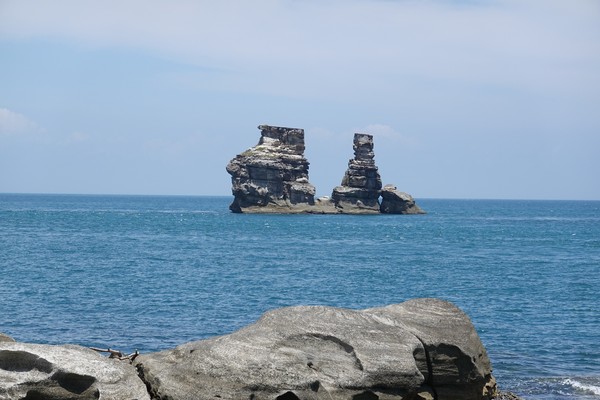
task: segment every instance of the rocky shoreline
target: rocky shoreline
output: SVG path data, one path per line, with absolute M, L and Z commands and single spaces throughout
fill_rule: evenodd
M 300 306 L 277 309 L 266 313 L 256 322 L 231 334 L 184 344 L 174 349 L 153 353 L 120 357 L 119 352 L 108 350 L 111 357 L 106 357 L 91 349 L 73 345 L 47 345 L 16 342 L 8 336 L 0 334 L 0 399 L 149 399 L 261 399 L 284 400 L 324 398 L 332 399 L 463 400 L 518 400 L 514 394 L 498 392 L 487 354 L 468 316 L 451 303 L 436 299 L 415 299 L 398 304 L 363 310 L 354 310 L 321 306 Z
M 309 163 L 304 156 L 304 129 L 260 125 L 261 136 L 258 144 L 235 157 L 229 163 L 226 168 L 232 179 L 232 193 L 234 197 L 230 210 L 236 213 L 284 213 L 343 214 L 421 214 L 426 213 L 417 206 L 412 196 L 398 190 L 395 185 L 387 185 L 382 188 L 382 182 L 374 158 L 374 144 L 372 135 L 363 133 L 355 133 L 353 142 L 354 158 L 349 160 L 348 167 L 342 179 L 341 185 L 335 187 L 330 197 L 315 198 L 316 189 L 309 181 Z

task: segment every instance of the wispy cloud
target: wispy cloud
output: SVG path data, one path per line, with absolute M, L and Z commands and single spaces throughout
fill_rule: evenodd
M 37 124 L 21 114 L 5 108 L 0 108 L 0 136 L 7 136 L 33 134 L 37 134 L 42 132 L 42 129 Z
M 218 2 L 179 0 L 169 2 L 130 0 L 119 2 L 119 7 L 99 1 L 58 0 L 46 4 L 31 0 L 8 0 L 3 2 L 0 18 L 0 37 L 57 37 L 81 43 L 104 46 L 134 46 L 199 65 L 231 71 L 218 77 L 218 87 L 259 90 L 275 93 L 289 92 L 349 95 L 367 90 L 391 96 L 412 80 L 455 80 L 475 84 L 517 85 L 542 90 L 550 85 L 567 90 L 586 90 L 600 65 L 600 52 L 598 48 L 600 7 L 595 0 L 581 0 L 576 2 L 503 0 L 492 2 L 453 3 L 445 1 L 405 2 L 369 0 L 330 0 L 321 2 L 282 0 L 262 0 L 251 2 L 240 0 Z

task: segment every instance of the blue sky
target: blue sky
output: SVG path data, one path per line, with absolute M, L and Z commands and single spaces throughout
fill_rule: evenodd
M 374 134 L 376 160 L 383 181 L 421 198 L 600 199 L 600 3 L 595 0 L 400 1 L 360 0 L 154 1 L 0 0 L 0 192 L 229 195 L 231 180 L 224 167 L 230 159 L 258 142 L 258 125 L 266 124 L 304 128 L 311 179 L 319 195 L 327 195 L 340 183 L 352 153 L 353 132 Z

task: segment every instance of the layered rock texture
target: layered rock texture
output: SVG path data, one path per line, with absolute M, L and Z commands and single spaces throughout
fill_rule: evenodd
M 234 212 L 304 212 L 307 206 L 314 206 L 315 187 L 308 180 L 308 172 L 309 164 L 304 155 L 304 131 L 300 129 L 260 125 L 261 137 L 258 144 L 231 160 L 227 166 L 227 171 L 232 177 L 232 190 L 235 199 L 229 208 Z
M 145 385 L 139 378 L 135 369 L 129 364 L 113 359 L 108 359 L 89 349 L 73 345 L 57 346 L 0 341 L 0 399 L 5 400 L 13 399 L 76 400 L 100 399 L 125 400 L 135 399 L 142 400 L 150 398 Z
M 332 199 L 336 207 L 342 211 L 348 213 L 360 212 L 361 213 L 380 213 L 380 208 L 379 199 L 382 186 L 381 179 L 374 161 L 373 140 L 373 136 L 368 134 L 355 133 L 353 145 L 354 153 L 354 158 L 349 161 L 347 170 L 343 178 L 341 185 L 333 189 Z
M 300 129 L 260 125 L 261 137 L 258 144 L 232 159 L 226 168 L 232 179 L 232 192 L 235 198 L 229 208 L 235 213 L 281 213 L 376 214 L 380 213 L 401 214 L 413 214 L 424 213 L 415 203 L 411 196 L 404 193 L 394 197 L 396 189 L 386 195 L 384 199 L 385 207 L 379 200 L 382 195 L 382 182 L 374 160 L 373 135 L 356 133 L 354 137 L 354 158 L 350 160 L 341 184 L 333 189 L 331 198 L 322 198 L 315 200 L 315 187 L 309 182 L 308 175 L 309 164 L 304 155 L 304 131 Z
M 267 313 L 257 322 L 232 334 L 183 345 L 175 349 L 137 357 L 137 367 L 155 399 L 187 400 L 196 399 L 240 399 L 305 400 L 319 398 L 335 400 L 384 399 L 412 400 L 437 399 L 474 400 L 491 399 L 496 391 L 488 356 L 469 318 L 452 304 L 436 299 L 417 299 L 400 304 L 360 311 L 320 306 L 302 306 L 279 309 Z

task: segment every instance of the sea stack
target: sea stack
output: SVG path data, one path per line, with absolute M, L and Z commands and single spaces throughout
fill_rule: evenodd
M 261 136 L 258 144 L 232 159 L 226 167 L 228 173 L 232 176 L 232 189 L 234 200 L 230 207 L 231 211 L 239 213 L 257 212 L 266 213 L 270 212 L 281 213 L 306 212 L 307 208 L 314 205 L 315 188 L 308 180 L 309 163 L 304 156 L 304 129 L 260 125 Z
M 347 170 L 342 180 L 341 186 L 333 188 L 332 199 L 336 207 L 346 213 L 380 213 L 380 208 L 379 199 L 382 186 L 381 179 L 374 161 L 373 140 L 373 136 L 369 134 L 359 133 L 355 133 L 353 146 L 354 152 L 354 158 L 349 161 Z
M 373 136 L 365 133 L 355 133 L 353 142 L 354 158 L 350 160 L 340 186 L 334 188 L 331 197 L 323 197 L 315 200 L 316 188 L 309 182 L 308 175 L 309 163 L 304 156 L 304 129 L 260 125 L 261 136 L 257 145 L 238 155 L 228 163 L 226 170 L 231 175 L 233 200 L 229 210 L 236 213 L 276 213 L 287 214 L 298 213 L 331 214 L 419 214 L 424 213 L 415 203 L 413 197 L 397 190 L 395 186 L 389 184 L 382 190 L 382 182 L 374 159 Z M 380 198 L 383 194 L 383 200 L 380 204 Z

